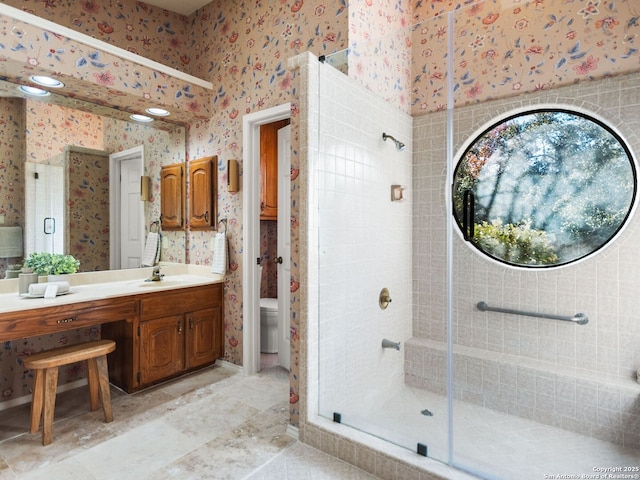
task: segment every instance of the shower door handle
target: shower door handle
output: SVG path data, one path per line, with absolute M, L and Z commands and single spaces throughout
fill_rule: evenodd
M 43 229 L 43 233 L 48 235 L 55 234 L 56 229 L 55 226 L 55 218 L 53 217 L 45 217 L 44 220 Z
M 474 238 L 474 227 L 475 205 L 475 198 L 473 192 L 470 190 L 466 190 L 463 195 L 463 204 L 462 227 L 464 240 L 469 241 Z

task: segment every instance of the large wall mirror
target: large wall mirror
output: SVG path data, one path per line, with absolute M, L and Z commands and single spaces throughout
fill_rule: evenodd
M 109 156 L 142 146 L 143 174 L 152 178 L 150 201 L 143 201 L 138 197 L 122 201 L 143 202 L 143 213 L 144 233 L 160 214 L 160 170 L 163 165 L 186 161 L 185 127 L 156 120 L 151 123 L 142 123 L 131 120 L 125 112 L 53 94 L 39 100 L 20 93 L 17 85 L 2 81 L 0 87 L 0 227 L 21 227 L 23 234 L 23 251 L 21 256 L 0 258 L 0 278 L 4 278 L 9 265 L 18 264 L 32 251 L 47 251 L 72 254 L 81 260 L 80 271 L 90 271 L 114 268 L 110 253 L 114 246 L 110 237 L 110 212 L 113 206 L 110 200 Z M 184 231 L 168 232 L 162 259 L 184 263 Z M 115 268 L 131 267 L 123 264 Z

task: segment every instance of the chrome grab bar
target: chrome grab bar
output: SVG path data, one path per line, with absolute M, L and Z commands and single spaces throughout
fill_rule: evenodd
M 571 317 L 559 315 L 525 311 L 496 307 L 491 307 L 485 302 L 481 301 L 477 303 L 477 309 L 481 311 L 490 311 L 510 314 L 527 316 L 573 322 L 580 325 L 584 325 L 588 323 L 588 316 L 583 313 L 578 313 Z

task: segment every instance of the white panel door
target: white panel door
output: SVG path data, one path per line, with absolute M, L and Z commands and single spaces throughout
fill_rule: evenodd
M 140 178 L 143 174 L 142 169 L 142 163 L 139 158 L 131 158 L 121 161 L 120 217 L 121 257 L 121 268 L 138 268 L 141 264 L 144 241 L 140 224 L 144 225 L 144 217 L 143 212 L 139 207 L 141 202 L 140 197 Z
M 290 230 L 291 226 L 290 211 L 290 196 L 291 186 L 290 181 L 291 175 L 290 170 L 291 166 L 290 157 L 291 144 L 290 133 L 290 124 L 278 130 L 278 220 L 277 224 L 278 246 L 278 257 L 282 257 L 282 263 L 278 264 L 278 310 L 279 314 L 278 329 L 278 364 L 284 368 L 290 369 L 290 292 L 291 270 L 291 251 Z

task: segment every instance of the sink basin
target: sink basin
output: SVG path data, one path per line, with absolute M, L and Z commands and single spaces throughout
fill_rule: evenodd
M 155 281 L 136 283 L 138 287 L 154 288 L 165 287 L 173 287 L 183 285 L 187 283 L 186 281 L 182 280 L 162 280 L 160 281 Z
M 137 280 L 131 282 L 128 284 L 134 287 L 149 289 L 158 288 L 167 288 L 184 286 L 197 285 L 210 281 L 207 277 L 198 275 L 191 275 L 187 274 L 185 275 L 170 275 L 165 277 L 159 281 L 145 281 L 145 279 Z

